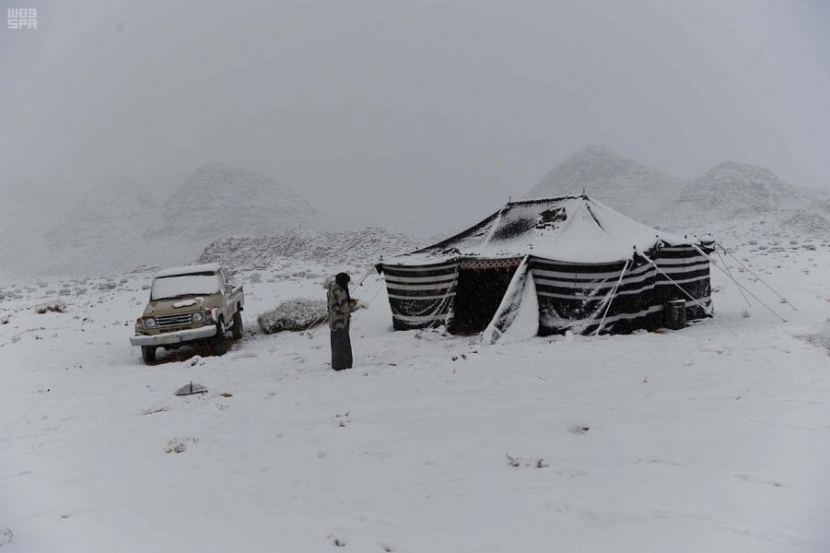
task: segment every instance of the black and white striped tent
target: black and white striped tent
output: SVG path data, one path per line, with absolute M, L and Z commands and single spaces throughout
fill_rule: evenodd
M 380 262 L 376 269 L 384 274 L 395 330 L 422 328 L 444 324 L 452 333 L 484 332 L 493 342 L 504 333 L 519 316 L 538 318 L 537 334 L 545 335 L 570 331 L 578 333 L 620 333 L 662 327 L 667 302 L 684 299 L 687 321 L 711 315 L 709 242 L 681 237 L 645 226 L 584 195 L 511 202 L 476 225 L 455 236 L 419 250 Z

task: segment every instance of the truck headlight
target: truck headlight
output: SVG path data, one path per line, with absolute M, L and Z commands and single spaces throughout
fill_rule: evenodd
M 154 318 L 145 318 L 143 323 L 146 329 L 147 328 L 152 328 L 156 326 L 156 322 Z
M 199 312 L 195 312 L 192 317 L 192 321 L 197 323 L 201 322 L 205 319 L 204 318 L 203 314 Z

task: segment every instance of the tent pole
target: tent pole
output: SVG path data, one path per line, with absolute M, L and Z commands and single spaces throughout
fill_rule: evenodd
M 788 321 L 782 317 L 756 296 L 754 293 L 744 286 L 723 269 L 715 265 L 716 268 L 725 274 L 732 279 L 735 284 L 741 289 L 745 290 L 749 294 L 768 310 L 784 322 Z M 693 245 L 697 249 L 703 254 L 702 250 Z
M 739 336 L 724 323 L 718 319 L 711 313 L 707 309 L 702 303 L 692 296 L 662 270 L 657 266 L 655 262 L 641 252 L 637 252 L 646 260 L 660 273 L 680 290 L 688 297 L 704 310 L 704 312 L 718 322 L 731 333 L 736 336 Z
M 732 273 L 725 261 L 725 260 L 717 250 L 715 250 L 723 264 L 729 276 L 733 281 L 737 283 L 737 279 Z M 751 307 L 751 304 L 748 299 L 742 287 L 738 284 L 738 288 L 747 305 Z M 704 253 L 699 248 L 695 248 L 702 253 Z
M 594 340 L 602 328 L 608 312 L 615 296 L 618 288 L 629 266 L 630 260 L 626 260 L 624 267 L 620 276 L 616 284 L 609 293 L 608 303 L 601 319 L 600 324 L 594 334 Z
M 765 286 L 782 300 L 782 303 L 786 303 L 794 310 L 798 310 L 795 306 L 790 303 L 787 299 L 782 296 L 746 265 L 738 259 L 735 256 L 719 243 L 715 242 L 717 246 L 720 246 L 724 253 L 725 253 L 731 257 L 741 265 L 745 269 L 756 278 Z

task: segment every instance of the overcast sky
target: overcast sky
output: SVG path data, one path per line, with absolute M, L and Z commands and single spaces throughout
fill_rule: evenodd
M 729 159 L 767 166 L 799 186 L 830 186 L 830 3 L 821 0 L 535 1 L 360 1 L 72 0 L 2 0 L 0 39 L 0 180 L 46 184 L 65 194 L 82 194 L 85 185 L 114 175 L 135 175 L 149 183 L 181 181 L 203 163 L 217 161 L 253 168 L 294 189 L 324 211 L 342 208 L 358 220 L 417 232 L 450 232 L 479 218 L 513 196 L 522 195 L 561 160 L 587 144 L 600 143 L 621 154 L 682 177 L 694 177 L 716 163 Z M 7 30 L 5 18 L 7 8 L 38 8 L 37 30 Z

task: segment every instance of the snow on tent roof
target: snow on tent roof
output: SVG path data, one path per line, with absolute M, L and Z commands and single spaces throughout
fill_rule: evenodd
M 428 247 L 384 261 L 383 266 L 436 263 L 448 257 L 493 258 L 511 258 L 528 255 L 568 262 L 583 263 L 600 263 L 631 258 L 634 246 L 645 253 L 661 241 L 671 245 L 689 244 L 695 242 L 673 234 L 657 230 L 636 221 L 587 196 L 566 196 L 512 202 L 474 226 L 454 236 Z
M 202 273 L 217 273 L 220 269 L 220 265 L 216 263 L 207 263 L 209 264 L 204 264 L 170 268 L 162 270 L 155 274 L 153 278 L 160 278 L 173 276 L 188 275 Z

